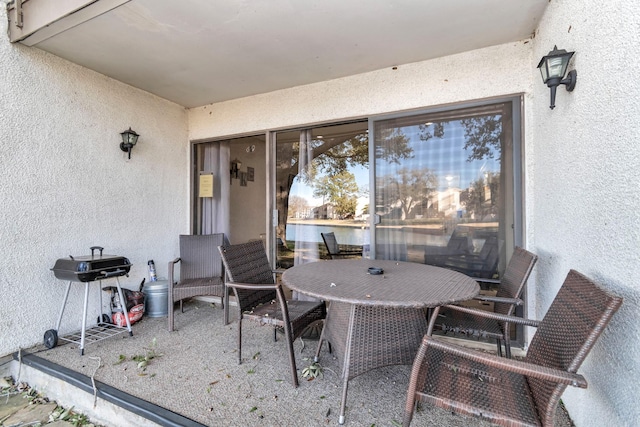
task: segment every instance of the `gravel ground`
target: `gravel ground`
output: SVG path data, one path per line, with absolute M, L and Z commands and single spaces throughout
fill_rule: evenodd
M 243 322 L 243 363 L 238 365 L 236 352 L 237 322 L 222 326 L 222 310 L 202 301 L 185 302 L 185 313 L 176 312 L 176 331 L 171 333 L 166 330 L 166 318 L 144 318 L 133 326 L 134 336 L 124 334 L 85 346 L 85 355 L 81 356 L 76 344 L 64 344 L 48 350 L 43 346 L 29 350 L 39 356 L 94 378 L 128 393 L 151 402 L 209 426 L 304 426 L 337 425 L 342 389 L 337 360 L 323 347 L 320 362 L 324 375 L 311 381 L 302 377 L 301 371 L 311 364 L 317 344 L 315 340 L 295 341 L 295 349 L 300 387 L 294 388 L 289 377 L 287 354 L 283 340 L 273 343 L 273 329 L 250 322 Z M 411 366 L 393 366 L 373 370 L 349 381 L 345 426 L 397 426 L 401 424 Z M 424 404 L 414 416 L 413 426 L 490 426 L 488 422 L 452 413 Z M 565 413 L 559 409 L 556 425 L 564 427 L 572 425 Z M 235 318 L 235 307 L 231 307 L 231 317 Z M 146 366 L 138 366 L 146 356 Z

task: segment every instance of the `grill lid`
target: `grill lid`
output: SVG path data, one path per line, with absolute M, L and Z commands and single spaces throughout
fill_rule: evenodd
M 52 269 L 56 278 L 63 280 L 86 282 L 91 281 L 100 280 L 111 277 L 123 276 L 128 274 L 132 265 L 126 257 L 114 255 L 107 255 L 102 253 L 103 248 L 98 246 L 94 246 L 90 248 L 93 253 L 89 256 L 82 256 L 63 258 L 58 259 Z M 95 250 L 99 250 L 99 255 L 94 254 Z

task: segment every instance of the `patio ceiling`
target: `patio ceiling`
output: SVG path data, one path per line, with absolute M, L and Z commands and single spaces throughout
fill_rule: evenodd
M 549 0 L 451 0 L 271 0 L 267 1 L 233 0 L 58 0 L 22 0 L 24 24 L 20 29 L 14 24 L 15 12 L 10 10 L 10 35 L 12 40 L 33 46 L 184 106 L 193 107 L 318 82 L 526 39 L 533 34 Z M 37 13 L 49 15 L 38 24 L 35 17 Z

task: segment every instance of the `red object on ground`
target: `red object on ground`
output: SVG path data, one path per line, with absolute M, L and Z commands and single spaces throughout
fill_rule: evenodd
M 133 324 L 142 318 L 144 311 L 144 304 L 138 304 L 133 307 L 128 311 L 129 319 L 130 324 Z M 113 323 L 118 326 L 122 327 L 126 327 L 126 321 L 122 312 L 115 312 L 112 316 Z

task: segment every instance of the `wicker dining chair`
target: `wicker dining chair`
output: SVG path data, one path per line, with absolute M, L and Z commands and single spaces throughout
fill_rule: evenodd
M 425 246 L 424 262 L 425 264 L 437 266 L 442 266 L 453 257 L 460 257 L 472 253 L 473 251 L 472 239 L 468 232 L 456 227 L 450 237 L 445 247 L 435 246 Z
M 483 278 L 489 279 L 493 278 L 497 271 L 500 258 L 500 254 L 503 244 L 498 238 L 497 233 L 486 238 L 484 243 L 479 253 L 475 254 L 471 253 L 451 256 L 441 260 L 439 266 L 457 271 L 472 277 Z
M 350 250 L 342 250 L 336 239 L 334 232 L 328 232 L 326 233 L 321 233 L 321 236 L 325 245 L 328 254 L 331 259 L 337 259 L 352 258 L 362 256 L 362 250 L 358 251 Z
M 506 357 L 511 358 L 510 332 L 510 323 L 484 317 L 478 314 L 479 309 L 453 305 L 442 308 L 436 321 L 435 329 L 448 333 L 461 334 L 481 338 L 492 338 L 496 340 L 498 354 L 502 356 L 502 344 L 504 343 Z M 516 247 L 501 280 L 492 280 L 478 279 L 478 282 L 495 284 L 499 286 L 495 296 L 479 295 L 473 300 L 494 304 L 493 312 L 504 315 L 514 315 L 516 307 L 523 304 L 521 297 L 524 287 L 537 260 L 536 255 L 520 247 Z
M 622 298 L 612 295 L 578 272 L 571 269 L 543 319 L 538 321 L 512 317 L 511 322 L 537 327 L 524 360 L 507 359 L 499 356 L 473 350 L 438 340 L 428 334 L 424 337 L 413 364 L 402 426 L 409 427 L 417 401 L 427 402 L 451 411 L 481 417 L 501 426 L 553 426 L 559 399 L 567 386 L 587 388 L 587 381 L 577 371 L 600 335 L 622 303 Z M 488 316 L 508 317 L 486 312 Z
M 224 272 L 219 252 L 217 247 L 226 243 L 224 233 L 205 235 L 179 235 L 180 256 L 168 263 L 168 331 L 174 331 L 174 303 L 180 301 L 180 310 L 183 311 L 182 300 L 197 296 L 216 296 L 221 298 L 224 315 L 224 324 L 228 324 L 228 309 L 227 302 L 228 292 L 225 288 L 223 276 Z M 175 267 L 179 265 L 179 280 L 176 280 Z
M 325 302 L 321 301 L 306 301 L 296 300 L 286 301 L 282 286 L 274 280 L 274 272 L 271 268 L 264 247 L 260 241 L 253 241 L 241 244 L 220 246 L 219 250 L 225 267 L 227 278 L 226 286 L 233 289 L 238 306 L 238 363 L 242 364 L 242 321 L 246 319 L 272 325 L 283 330 L 287 344 L 293 385 L 297 387 L 298 381 L 293 344 L 294 340 L 300 336 L 310 324 L 325 318 L 326 314 Z

